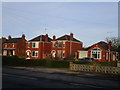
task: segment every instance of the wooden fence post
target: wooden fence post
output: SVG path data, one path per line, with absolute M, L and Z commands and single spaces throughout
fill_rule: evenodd
M 96 64 L 93 64 L 93 71 L 96 72 Z
M 117 67 L 119 67 L 120 69 L 120 61 L 117 61 Z
M 72 70 L 72 66 L 73 62 L 70 62 L 69 64 L 70 68 L 69 66 L 71 72 Z

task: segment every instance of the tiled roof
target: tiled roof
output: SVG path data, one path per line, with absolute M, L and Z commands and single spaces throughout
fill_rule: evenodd
M 56 39 L 55 41 L 60 40 L 69 40 L 70 42 L 70 35 L 66 35 L 62 36 Z M 82 42 L 74 38 L 73 39 L 72 41 L 81 42 L 82 44 Z
M 10 38 L 12 39 L 8 39 L 3 43 L 14 43 L 18 42 L 22 40 L 22 38 Z
M 42 35 L 38 36 L 28 41 L 45 41 L 45 35 Z M 52 39 L 48 37 L 48 41 L 49 43 Z
M 97 43 L 95 43 L 98 45 L 103 48 L 103 49 L 108 50 L 108 44 L 105 42 L 101 41 Z M 111 45 L 111 51 L 116 51 L 118 50 L 114 49 Z M 89 50 L 93 45 L 92 46 L 85 48 L 85 50 Z M 95 44 L 94 44 L 94 45 L 95 45 Z

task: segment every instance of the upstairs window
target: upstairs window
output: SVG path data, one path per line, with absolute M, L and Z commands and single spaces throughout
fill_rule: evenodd
M 63 48 L 65 48 L 65 44 L 63 44 Z
M 5 44 L 5 48 L 7 48 L 7 44 Z
M 14 43 L 13 42 L 12 47 L 14 47 Z
M 32 44 L 32 48 L 38 48 L 39 46 L 39 42 L 33 42 Z
M 32 43 L 32 47 L 35 48 L 36 46 L 36 44 L 34 43 Z
M 58 45 L 59 48 L 62 48 L 62 42 L 59 42 Z
M 52 47 L 55 47 L 55 42 L 52 42 Z
M 30 48 L 30 42 L 28 42 L 28 48 Z

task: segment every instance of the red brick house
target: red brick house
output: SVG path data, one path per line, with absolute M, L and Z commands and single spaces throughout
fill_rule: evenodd
M 26 44 L 25 46 L 26 39 L 25 41 L 25 36 L 23 33 L 22 37 L 18 38 L 12 38 L 9 34 L 8 39 L 4 38 L 2 38 L 2 56 L 10 56 L 15 55 L 19 57 L 24 57 L 25 56 L 25 52 L 26 48 L 25 49 Z
M 52 53 L 52 58 L 62 59 L 72 57 L 70 56 L 75 56 L 76 53 L 77 55 L 77 51 L 82 49 L 82 42 L 74 38 L 73 34 L 72 33 L 69 35 L 65 35 L 60 37 L 56 39 L 56 36 L 53 36 L 52 44 L 52 48 L 51 55 Z
M 52 39 L 48 37 L 48 34 L 44 35 L 41 35 L 34 38 L 26 42 L 26 59 L 45 59 L 46 57 L 51 55 L 51 49 L 52 45 L 51 41 Z
M 85 57 L 89 57 L 93 58 L 97 61 L 114 61 L 118 60 L 118 54 L 117 50 L 113 49 L 112 45 L 111 47 L 111 42 L 106 43 L 106 42 L 101 41 L 89 47 L 84 49 L 85 50 L 78 51 L 79 53 L 79 59 Z

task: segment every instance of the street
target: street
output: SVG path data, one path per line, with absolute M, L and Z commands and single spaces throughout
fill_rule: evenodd
M 113 88 L 117 89 L 120 88 L 119 85 L 119 81 L 111 81 L 105 80 L 103 81 L 99 80 L 101 84 L 101 85 L 96 83 L 98 83 L 98 80 L 94 79 L 90 79 L 85 77 L 84 78 L 80 76 L 78 77 L 80 78 L 79 82 L 76 80 L 78 80 L 76 76 L 72 76 L 63 74 L 59 75 L 61 74 L 46 73 L 40 72 L 35 72 L 27 70 L 7 68 L 3 68 L 2 80 L 2 84 L 3 88 L 2 86 L 3 90 L 5 88 L 87 88 L 85 89 L 94 88 L 92 89 L 97 88 Z M 75 81 L 71 79 L 73 77 L 77 79 L 75 80 Z M 108 85 L 110 83 L 112 84 L 110 85 L 106 86 L 106 81 Z M 102 85 L 103 83 L 105 85 Z
M 64 82 L 61 81 L 57 81 L 48 79 L 41 78 L 37 78 L 25 76 L 21 76 L 8 74 L 3 74 L 3 88 L 96 88 L 98 87 L 85 85 L 74 83 L 70 83 L 62 81 Z

